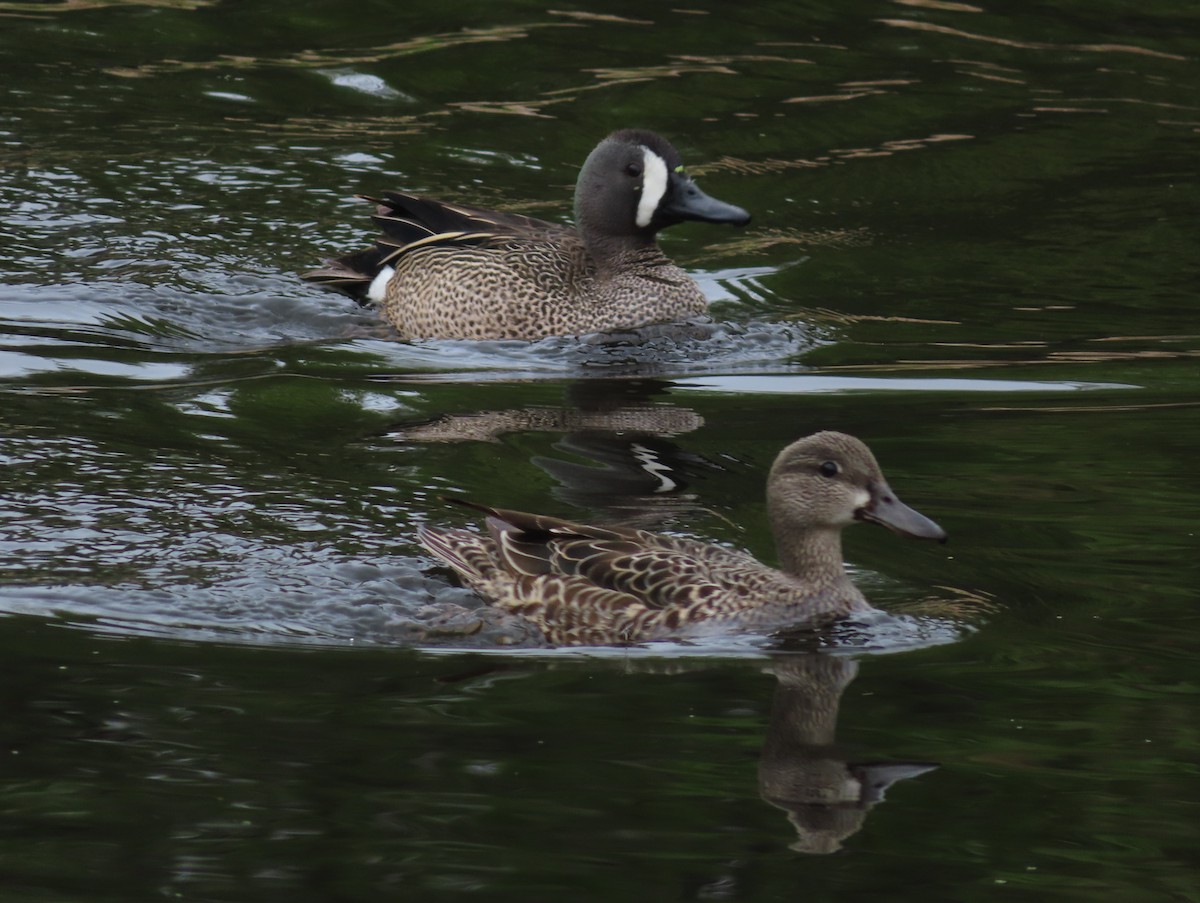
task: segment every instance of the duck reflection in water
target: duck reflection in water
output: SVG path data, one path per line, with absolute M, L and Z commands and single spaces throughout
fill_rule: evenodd
M 723 470 L 721 465 L 681 448 L 670 438 L 702 428 L 705 419 L 692 409 L 658 400 L 671 386 L 667 381 L 640 379 L 588 379 L 570 383 L 562 406 L 542 406 L 445 414 L 423 422 L 396 424 L 388 433 L 411 443 L 496 442 L 504 434 L 534 432 L 563 434 L 553 447 L 561 456 L 537 455 L 530 462 L 555 479 L 554 497 L 565 503 L 600 513 L 601 520 L 648 528 L 696 507 L 696 496 L 687 489 L 698 474 Z
M 812 651 L 774 654 L 761 671 L 777 678 L 758 765 L 758 793 L 763 801 L 783 811 L 797 834 L 789 849 L 805 854 L 824 855 L 841 851 L 846 840 L 862 829 L 871 810 L 885 799 L 885 793 L 898 781 L 917 777 L 940 767 L 929 761 L 861 759 L 836 741 L 841 698 L 858 674 L 859 662 L 847 655 Z M 492 658 L 482 667 L 439 679 L 444 683 L 494 680 L 496 674 L 535 674 L 512 659 L 505 662 Z M 643 675 L 679 674 L 681 669 L 690 670 L 683 660 L 654 657 L 626 659 L 625 669 Z
M 798 836 L 790 849 L 808 854 L 827 854 L 839 851 L 846 839 L 860 830 L 872 808 L 884 799 L 886 790 L 899 780 L 916 777 L 938 767 L 931 762 L 862 762 L 851 759 L 836 745 L 835 738 L 841 696 L 858 672 L 858 662 L 844 656 L 814 653 L 776 657 L 767 670 L 778 678 L 758 772 L 759 792 L 764 801 L 785 811 Z

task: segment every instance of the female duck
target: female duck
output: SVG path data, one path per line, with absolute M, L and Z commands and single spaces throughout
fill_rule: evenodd
M 944 541 L 947 535 L 937 524 L 901 502 L 889 487 L 871 451 L 860 440 L 837 432 L 820 432 L 791 444 L 777 456 L 768 478 L 767 495 L 769 514 L 782 569 L 768 568 L 744 552 L 632 528 L 586 526 L 550 517 L 466 504 L 486 512 L 487 533 L 423 528 L 417 537 L 423 546 L 458 572 L 465 582 L 495 605 L 534 621 L 550 642 L 563 645 L 624 643 L 742 629 L 766 632 L 792 626 L 818 625 L 839 617 L 872 610 L 844 570 L 840 531 L 856 521 L 875 522 L 907 536 Z
M 703 314 L 708 306 L 696 283 L 661 252 L 655 237 L 661 229 L 686 220 L 743 225 L 750 220 L 748 212 L 705 195 L 685 172 L 678 152 L 664 138 L 645 130 L 621 130 L 610 135 L 593 150 L 581 170 L 575 191 L 575 229 L 523 216 L 394 193 L 368 199 L 377 205 L 374 219 L 383 232 L 375 247 L 328 262 L 302 278 L 342 291 L 361 302 L 379 304 L 384 317 L 406 338 L 502 339 L 534 340 L 548 336 L 582 334 L 670 321 Z

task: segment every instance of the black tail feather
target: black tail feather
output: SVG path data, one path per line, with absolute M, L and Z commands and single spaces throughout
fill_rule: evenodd
M 359 303 L 365 305 L 371 303 L 366 294 L 372 281 L 378 273 L 389 250 L 378 246 L 349 254 L 340 258 L 326 260 L 323 267 L 302 274 L 301 278 L 347 295 Z
M 326 261 L 322 267 L 303 274 L 301 278 L 347 295 L 363 305 L 371 304 L 366 292 L 381 269 L 392 264 L 412 246 L 479 244 L 507 235 L 564 230 L 533 218 L 421 198 L 397 192 L 384 192 L 381 197 L 362 195 L 357 196 L 375 205 L 373 220 L 382 232 L 376 246 Z

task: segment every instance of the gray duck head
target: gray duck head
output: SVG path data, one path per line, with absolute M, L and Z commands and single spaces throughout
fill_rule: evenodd
M 704 193 L 686 173 L 677 150 L 661 136 L 647 130 L 627 129 L 610 134 L 591 153 L 581 169 L 575 192 L 575 221 L 584 241 L 599 240 L 622 245 L 643 245 L 652 243 L 659 230 L 686 220 L 743 226 L 750 221 L 750 214 L 741 208 L 718 200 Z
M 945 542 L 948 534 L 936 523 L 900 501 L 887 482 L 872 452 L 861 440 L 838 432 L 820 432 L 794 442 L 778 454 L 768 478 L 768 507 L 783 566 L 789 572 L 813 566 L 813 557 L 834 558 L 841 569 L 839 531 L 857 521 L 878 523 L 902 535 Z M 829 543 L 821 548 L 817 538 L 825 537 Z

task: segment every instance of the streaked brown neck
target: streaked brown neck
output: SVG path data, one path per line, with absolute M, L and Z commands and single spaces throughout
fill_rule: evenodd
M 812 528 L 796 524 L 783 511 L 781 505 L 769 504 L 770 516 L 781 570 L 802 582 L 813 595 L 828 599 L 830 609 L 847 611 L 870 608 L 868 603 L 846 573 L 842 557 L 841 528 Z
M 845 573 L 842 556 L 841 531 L 837 529 L 807 530 L 799 531 L 789 527 L 784 518 L 772 517 L 781 571 L 817 586 L 826 586 L 848 578 Z

